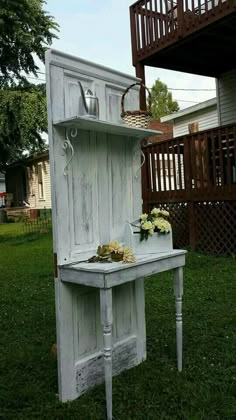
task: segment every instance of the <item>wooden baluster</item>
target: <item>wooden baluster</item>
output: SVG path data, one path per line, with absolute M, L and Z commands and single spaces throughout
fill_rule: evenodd
M 168 36 L 169 32 L 169 20 L 168 5 L 168 0 L 165 0 L 165 23 L 164 21 L 165 25 L 165 36 L 167 36 L 168 38 L 169 34 Z
M 164 191 L 168 190 L 166 188 L 166 180 L 165 163 L 165 152 L 164 145 L 162 142 L 161 146 L 162 162 L 162 173 L 163 185 Z
M 160 0 L 160 10 L 159 27 L 159 33 L 158 40 L 161 40 L 162 42 L 163 34 L 163 2 L 164 1 Z M 156 13 L 158 12 L 157 5 L 157 1 L 155 0 L 155 9 Z
M 200 24 L 199 23 L 201 20 L 201 15 L 202 11 L 201 9 L 202 7 L 201 0 L 198 0 L 198 3 L 197 10 L 194 12 L 197 13 L 198 21 L 197 20 L 196 24 Z M 195 18 L 196 20 L 196 16 L 195 14 Z
M 236 178 L 236 127 L 234 124 L 233 131 L 233 136 L 234 136 L 232 144 L 233 144 L 234 156 L 234 161 L 235 175 Z
M 169 142 L 167 143 L 165 143 L 167 147 L 167 159 L 168 175 L 169 187 L 169 191 L 173 190 L 172 189 L 171 180 L 171 175 L 170 160 L 170 149 Z M 173 164 L 172 167 L 173 169 Z
M 157 158 L 156 162 L 157 168 L 157 176 L 158 186 L 158 190 L 159 192 L 162 191 L 161 177 L 160 162 L 160 148 L 159 146 L 157 147 L 156 145 L 156 154 Z
M 137 39 L 137 44 L 138 52 L 139 52 L 141 48 L 140 31 L 140 15 L 138 10 L 139 10 L 137 6 L 136 8 L 136 23 Z
M 195 4 L 195 0 L 192 0 L 191 10 L 194 14 Z
M 132 52 L 133 65 L 135 65 L 137 61 L 137 54 L 140 48 L 139 41 L 139 30 L 138 32 L 136 23 L 138 19 L 137 12 L 136 14 L 136 9 L 134 10 L 131 6 L 130 8 L 130 20 L 131 34 Z
M 226 127 L 226 158 L 227 166 L 226 170 L 227 182 L 228 185 L 231 185 L 231 171 L 230 156 L 229 139 L 229 134 L 228 127 Z
M 104 362 L 105 380 L 106 400 L 107 416 L 107 420 L 112 420 L 112 325 L 113 321 L 112 306 L 112 289 L 100 289 L 100 304 L 101 322 L 103 330 L 104 354 Z
M 144 20 L 145 32 L 146 42 L 145 46 L 148 47 L 150 42 L 149 29 L 149 21 L 147 5 L 148 0 L 144 0 Z
M 208 141 L 209 135 L 206 131 L 204 134 L 203 142 L 204 140 L 204 152 L 203 156 L 204 168 L 204 177 L 206 184 L 205 186 L 209 189 L 211 183 L 210 176 L 210 169 L 209 150 L 209 143 Z
M 200 179 L 199 185 L 202 190 L 204 187 L 204 179 L 203 162 L 203 153 L 204 147 L 202 134 L 200 137 L 198 134 L 197 138 L 198 148 L 199 158 L 198 156 L 199 166 L 199 181 Z
M 216 155 L 215 140 L 216 138 L 215 133 L 212 129 L 211 134 L 211 154 L 212 162 L 212 166 L 213 184 L 215 188 L 218 183 L 217 181 L 216 166 Z
M 149 25 L 149 36 L 150 46 L 153 47 L 153 41 L 154 39 L 153 32 L 155 32 L 154 29 L 155 22 L 153 22 L 153 17 L 152 4 L 152 0 L 150 0 L 149 3 L 150 6 L 149 11 L 148 23 Z
M 191 194 L 192 184 L 191 164 L 190 147 L 189 143 L 188 138 L 186 135 L 183 140 L 184 144 L 184 175 L 185 189 L 187 193 L 188 199 L 190 195 Z
M 153 149 L 153 147 L 151 147 L 151 152 L 150 156 L 151 160 L 152 174 L 152 182 L 153 192 L 156 192 L 157 191 L 156 186 L 156 172 L 155 155 Z
M 145 27 L 144 14 L 143 8 L 140 8 L 141 22 L 141 27 L 142 43 L 142 49 L 145 49 L 146 45 Z
M 184 26 L 183 25 L 183 20 L 184 16 L 183 9 L 183 0 L 178 0 L 177 3 L 177 27 L 180 32 L 182 31 Z
M 142 194 L 143 202 L 144 206 L 146 205 L 147 201 L 148 181 L 148 176 L 149 178 L 148 169 L 148 161 L 147 163 L 148 157 L 148 153 L 147 148 L 143 148 L 142 150 L 145 156 L 145 162 L 141 169 L 142 171 L 142 178 L 141 176 L 142 182 Z M 147 208 L 145 207 L 143 208 L 143 212 L 147 212 Z
M 182 370 L 182 350 L 183 346 L 182 331 L 182 307 L 183 285 L 183 268 L 181 267 L 174 270 L 174 291 L 175 295 L 176 311 L 176 333 L 177 355 L 177 367 L 179 372 L 183 371 Z
M 176 170 L 176 166 L 175 157 L 176 157 L 175 152 L 175 142 L 173 141 L 171 141 L 172 153 L 173 165 L 173 169 L 174 185 L 174 191 L 178 190 L 177 189 L 177 182 L 176 178 L 177 178 Z
M 181 190 L 183 189 L 182 176 L 182 166 L 180 156 L 180 149 L 179 138 L 177 141 L 177 147 L 178 161 L 178 165 L 179 181 L 179 189 Z
M 222 187 L 225 183 L 224 170 L 223 158 L 222 141 L 223 141 L 222 134 L 221 130 L 219 128 L 218 132 L 218 136 L 219 150 L 219 155 L 220 169 L 221 185 Z
M 198 188 L 197 187 L 197 176 L 196 161 L 196 157 L 195 144 L 193 136 L 192 135 L 189 139 L 191 151 L 191 164 L 193 177 L 194 183 L 194 189 Z

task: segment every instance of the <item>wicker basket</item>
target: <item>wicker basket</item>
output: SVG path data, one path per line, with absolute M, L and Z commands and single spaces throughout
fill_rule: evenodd
M 152 100 L 150 91 L 149 90 L 144 84 L 140 83 L 136 83 L 131 85 L 127 88 L 122 96 L 121 103 L 121 116 L 124 122 L 130 126 L 136 127 L 139 128 L 148 128 L 151 118 L 151 104 Z M 130 89 L 137 85 L 141 86 L 144 88 L 148 91 L 148 110 L 146 111 L 142 110 L 126 111 L 124 109 L 124 102 L 125 96 Z

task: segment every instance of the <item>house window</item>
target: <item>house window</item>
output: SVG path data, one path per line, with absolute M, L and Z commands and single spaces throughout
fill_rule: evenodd
M 38 166 L 38 183 L 39 195 L 39 199 L 44 199 L 44 193 L 43 176 L 43 170 L 42 163 L 39 163 Z

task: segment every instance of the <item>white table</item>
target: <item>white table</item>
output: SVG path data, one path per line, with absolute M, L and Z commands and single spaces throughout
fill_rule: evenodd
M 77 284 L 99 288 L 100 290 L 100 307 L 101 321 L 103 332 L 104 354 L 105 383 L 106 393 L 107 415 L 108 420 L 112 420 L 112 350 L 113 346 L 112 333 L 113 316 L 112 303 L 112 288 L 125 283 L 134 281 L 141 278 L 166 271 L 173 270 L 174 274 L 174 289 L 176 305 L 176 328 L 177 350 L 177 365 L 178 371 L 182 371 L 182 306 L 183 284 L 183 267 L 185 264 L 185 257 L 186 251 L 182 250 L 174 250 L 167 253 L 163 253 L 143 255 L 139 255 L 136 262 L 131 264 L 115 263 L 81 263 L 71 264 L 60 267 L 60 277 L 62 281 Z

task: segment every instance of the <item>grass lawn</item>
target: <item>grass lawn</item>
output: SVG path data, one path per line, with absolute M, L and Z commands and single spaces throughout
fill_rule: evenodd
M 180 375 L 176 369 L 175 340 L 175 312 L 171 278 L 170 273 L 154 276 L 146 281 L 146 300 L 147 346 L 148 359 L 143 364 L 114 378 L 113 385 L 114 415 L 116 420 L 143 419 L 184 419 L 188 420 L 209 419 L 236 419 L 236 368 L 235 364 L 236 348 L 236 261 L 232 258 L 211 257 L 189 252 L 185 272 L 185 288 L 183 310 L 184 318 L 184 370 Z M 105 402 L 103 386 L 99 386 L 76 401 L 65 404 L 60 403 L 57 396 L 57 371 L 56 360 L 51 357 L 51 346 L 56 341 L 55 330 L 54 290 L 52 268 L 52 242 L 50 234 L 34 234 L 22 235 L 22 227 L 18 224 L 0 225 L 0 323 L 1 327 L 0 346 L 0 419 L 43 419 L 68 420 L 73 419 L 104 420 Z

